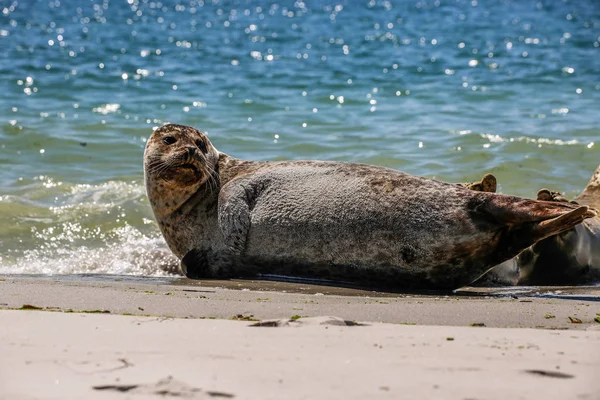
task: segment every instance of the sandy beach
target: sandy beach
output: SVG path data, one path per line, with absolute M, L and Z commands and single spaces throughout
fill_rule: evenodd
M 377 398 L 512 399 L 542 397 L 548 399 L 596 399 L 600 393 L 597 377 L 600 370 L 600 323 L 594 321 L 600 311 L 600 289 L 596 287 L 574 288 L 523 288 L 512 291 L 467 288 L 451 294 L 400 294 L 295 283 L 259 281 L 191 281 L 184 279 L 92 276 L 35 277 L 3 275 L 0 279 L 0 350 L 0 396 L 7 399 L 68 398 L 155 398 L 164 397 L 265 399 L 340 398 Z

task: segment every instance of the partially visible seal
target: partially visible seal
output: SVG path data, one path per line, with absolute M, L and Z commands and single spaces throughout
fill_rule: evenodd
M 248 277 L 263 273 L 331 279 L 362 284 L 393 287 L 455 288 L 470 283 L 496 264 L 511 258 L 537 241 L 571 228 L 596 213 L 587 207 L 563 203 L 538 201 L 471 190 L 452 184 L 410 175 L 390 169 L 363 164 L 317 161 L 259 162 L 240 160 L 219 152 L 202 132 L 190 127 L 170 124 L 157 129 L 148 140 L 144 158 L 146 187 L 151 205 L 166 242 L 175 255 L 182 259 L 182 271 L 190 278 L 211 278 Z
M 586 220 L 569 230 L 543 240 L 526 249 L 516 257 L 501 264 L 494 268 L 477 282 L 476 286 L 488 286 L 537 285 L 569 285 L 596 284 L 600 282 L 600 217 L 597 216 Z M 586 187 L 576 199 L 570 202 L 575 205 L 581 204 L 600 209 L 600 166 L 598 166 Z M 537 200 L 569 203 L 568 199 L 559 192 L 546 189 L 540 189 L 537 194 Z
M 600 217 L 596 216 L 558 235 L 539 242 L 519 255 L 518 261 L 520 269 L 520 276 L 519 285 L 564 285 L 595 284 L 600 283 Z M 572 203 L 585 205 L 596 208 L 600 207 L 600 166 L 598 166 L 585 189 L 581 193 Z M 565 203 L 569 201 L 561 193 L 542 188 L 537 195 L 538 200 L 553 201 Z

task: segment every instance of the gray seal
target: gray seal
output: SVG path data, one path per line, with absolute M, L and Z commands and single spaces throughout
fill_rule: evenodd
M 390 169 L 365 164 L 318 161 L 261 162 L 240 160 L 218 151 L 203 133 L 191 127 L 170 124 L 157 129 L 150 137 L 145 148 L 144 163 L 146 187 L 151 206 L 166 242 L 175 255 L 180 258 L 183 273 L 190 278 L 216 278 L 251 277 L 261 273 L 326 279 L 397 288 L 457 288 L 473 281 L 495 265 L 513 257 L 533 243 L 571 228 L 597 213 L 588 207 L 563 203 L 539 201 L 470 190 L 457 185 L 411 175 Z

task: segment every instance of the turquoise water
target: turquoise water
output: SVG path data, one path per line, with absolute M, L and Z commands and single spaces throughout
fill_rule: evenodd
M 38 1 L 0 1 L 0 164 L 0 273 L 80 273 L 85 272 L 157 275 L 176 266 L 154 223 L 142 185 L 142 157 L 145 141 L 154 128 L 168 122 L 188 124 L 207 131 L 217 149 L 241 158 L 265 160 L 315 158 L 373 163 L 448 181 L 473 181 L 489 171 L 497 175 L 501 192 L 530 197 L 543 186 L 574 196 L 583 188 L 600 159 L 600 7 L 596 1 L 313 1 L 300 2 L 232 1 Z

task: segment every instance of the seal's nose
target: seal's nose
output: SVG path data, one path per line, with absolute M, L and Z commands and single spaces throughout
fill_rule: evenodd
M 190 158 L 190 159 L 194 157 L 196 150 L 196 148 L 191 146 L 190 146 L 188 147 L 187 148 L 188 158 Z

